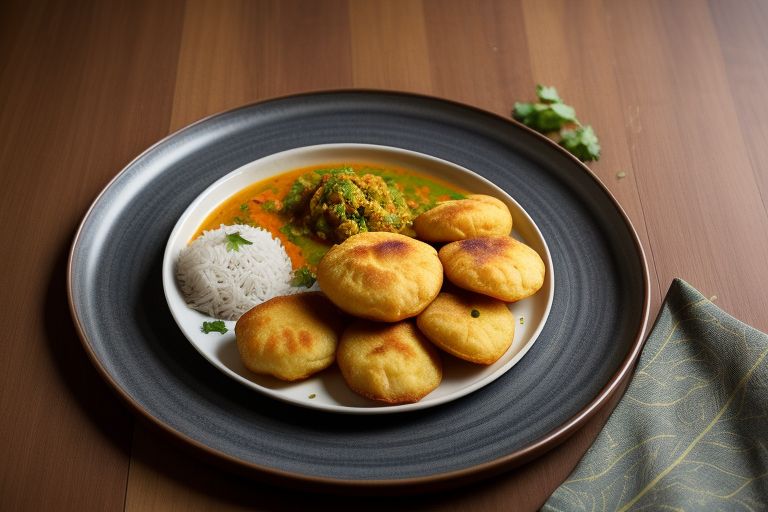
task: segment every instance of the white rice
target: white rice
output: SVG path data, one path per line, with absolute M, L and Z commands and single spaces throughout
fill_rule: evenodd
M 256 305 L 277 296 L 307 291 L 307 287 L 291 287 L 292 269 L 291 262 L 280 240 L 274 239 L 269 231 L 245 225 L 222 226 L 217 230 L 206 231 L 180 252 L 177 262 L 176 275 L 178 283 L 188 305 L 205 314 L 225 320 L 235 320 Z M 236 233 L 253 244 L 240 246 L 237 251 L 227 249 L 226 235 Z

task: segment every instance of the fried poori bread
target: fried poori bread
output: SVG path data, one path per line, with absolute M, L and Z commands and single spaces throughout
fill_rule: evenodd
M 499 235 L 508 235 L 512 228 L 513 222 L 511 214 L 505 203 L 495 197 L 479 194 L 468 195 L 465 199 L 445 201 L 419 215 L 414 219 L 413 226 L 419 239 L 430 242 L 451 242 L 471 238 Z
M 417 315 L 438 295 L 443 281 L 443 269 L 435 249 L 428 244 L 400 234 L 384 232 L 367 232 L 354 235 L 338 245 L 333 246 L 319 262 L 317 270 L 317 279 L 321 288 L 338 307 L 352 315 L 378 321 L 393 322 Z
M 448 280 L 461 288 L 493 297 L 506 302 L 513 302 L 526 298 L 540 289 L 543 284 L 545 273 L 545 265 L 538 253 L 523 243 L 508 236 L 474 238 L 453 242 L 442 247 L 439 252 Z
M 355 392 L 367 398 L 392 404 L 415 403 L 439 386 L 442 379 L 442 362 L 438 352 L 418 330 L 411 320 L 390 324 L 358 321 L 349 326 L 342 335 L 337 354 L 337 363 L 348 386 Z
M 236 342 L 242 361 L 247 368 L 255 373 L 271 375 L 281 380 L 292 381 L 303 379 L 331 365 L 334 361 L 339 338 L 344 326 L 344 315 L 320 292 L 308 292 L 294 295 L 276 297 L 256 306 L 240 317 L 235 326 Z
M 513 340 L 515 329 L 515 320 L 506 303 L 484 295 L 464 291 L 459 293 L 443 292 L 417 317 L 417 327 L 431 341 L 440 348 L 461 359 L 475 363 L 488 365 L 494 363 L 507 351 Z

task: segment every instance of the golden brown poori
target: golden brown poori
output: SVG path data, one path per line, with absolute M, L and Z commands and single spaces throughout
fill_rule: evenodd
M 415 403 L 439 386 L 442 379 L 442 362 L 437 351 L 417 328 L 411 320 L 391 324 L 357 321 L 350 325 L 342 334 L 337 353 L 337 363 L 348 386 L 355 392 L 367 398 L 391 404 Z
M 463 199 L 445 201 L 419 215 L 414 219 L 413 226 L 418 238 L 430 242 L 451 242 L 471 238 L 499 235 L 508 235 L 512 229 L 513 221 L 511 214 L 507 206 L 500 200 L 491 196 L 480 194 L 472 194 Z
M 461 359 L 475 363 L 488 365 L 494 363 L 507 351 L 513 340 L 515 329 L 515 320 L 506 303 L 487 296 L 465 291 L 441 292 L 435 300 L 417 317 L 417 325 L 420 331 L 432 342 L 440 348 Z
M 351 236 L 342 243 L 331 248 L 321 260 L 317 268 L 317 279 L 321 288 L 338 307 L 352 315 L 378 321 L 393 322 L 417 315 L 438 295 L 443 281 L 443 269 L 436 250 L 428 244 L 400 234 L 384 232 L 367 232 Z
M 530 296 L 540 289 L 544 282 L 545 270 L 544 262 L 537 252 L 525 244 L 508 236 L 474 238 L 448 243 L 440 249 L 439 256 L 449 281 L 461 288 L 493 297 L 506 302 L 514 302 Z
M 303 379 L 331 365 L 334 361 L 339 338 L 344 326 L 344 315 L 320 292 L 308 292 L 300 294 L 276 297 L 256 306 L 240 317 L 235 326 L 236 342 L 242 361 L 247 368 L 255 373 L 271 375 L 281 380 L 292 381 Z

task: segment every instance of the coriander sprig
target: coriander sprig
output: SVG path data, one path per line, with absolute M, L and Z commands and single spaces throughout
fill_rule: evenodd
M 201 330 L 203 333 L 208 334 L 212 332 L 218 332 L 224 334 L 229 331 L 225 324 L 223 320 L 216 320 L 210 322 L 204 321 L 202 325 Z
M 316 281 L 317 277 L 315 273 L 307 266 L 303 266 L 293 272 L 291 281 L 290 282 L 291 285 L 297 287 L 303 286 L 309 288 L 313 286 Z
M 583 161 L 599 160 L 601 149 L 598 139 L 591 126 L 582 124 L 578 119 L 574 108 L 563 103 L 555 87 L 537 84 L 536 91 L 539 102 L 515 102 L 513 114 L 514 118 L 533 129 L 549 136 L 557 140 L 559 144 Z
M 241 236 L 239 231 L 230 234 L 226 234 L 225 237 L 227 241 L 226 244 L 226 250 L 238 252 L 241 246 L 246 245 L 252 245 L 252 242 L 249 241 Z

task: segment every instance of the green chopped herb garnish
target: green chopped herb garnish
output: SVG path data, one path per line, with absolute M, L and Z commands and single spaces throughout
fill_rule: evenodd
M 239 251 L 240 246 L 245 245 L 252 245 L 252 242 L 245 239 L 241 236 L 239 232 L 234 232 L 225 236 L 227 241 L 226 248 L 227 251 Z
M 241 204 L 239 208 L 240 208 L 241 211 L 247 211 L 248 209 L 249 208 L 247 203 L 242 203 L 244 204 Z
M 309 395 L 308 396 L 309 399 L 313 399 L 316 398 L 316 394 L 314 393 L 313 393 Z
M 224 321 L 219 320 L 209 322 L 205 320 L 202 325 L 201 330 L 203 333 L 208 334 L 212 332 L 218 332 L 224 334 L 229 331 L 225 325 Z
M 524 323 L 524 317 L 521 316 L 519 320 L 520 325 L 523 325 Z
M 291 286 L 303 286 L 309 288 L 315 283 L 316 279 L 316 274 L 310 270 L 309 266 L 303 266 L 293 272 L 293 276 L 290 282 Z
M 273 213 L 277 212 L 278 209 L 274 200 L 268 200 L 261 204 L 261 206 L 262 210 L 269 213 Z
M 237 225 L 246 225 L 256 227 L 258 227 L 257 223 L 256 223 L 252 220 L 249 218 L 244 218 L 239 216 L 237 216 L 232 219 L 232 224 Z
M 513 117 L 524 124 L 535 130 L 545 134 L 556 140 L 566 149 L 582 161 L 599 160 L 601 149 L 598 139 L 591 126 L 584 125 L 577 119 L 575 109 L 563 103 L 554 87 L 537 84 L 536 89 L 539 102 L 516 102 L 513 111 Z
M 480 312 L 476 309 L 472 309 L 471 312 L 471 316 L 474 318 L 476 318 L 480 316 Z
M 305 226 L 296 225 L 290 222 L 288 222 L 278 230 L 285 235 L 289 241 L 297 245 L 301 243 L 303 237 L 309 236 L 310 230 Z

